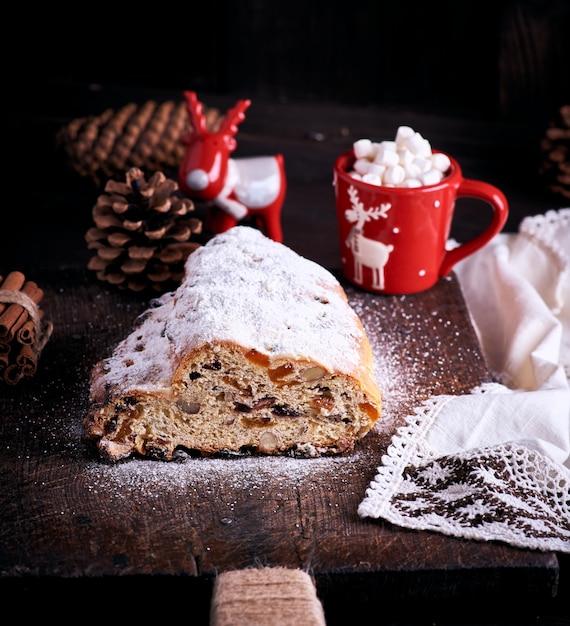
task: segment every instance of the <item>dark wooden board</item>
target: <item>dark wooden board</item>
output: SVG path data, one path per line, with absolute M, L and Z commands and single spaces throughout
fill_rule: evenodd
M 12 579 L 99 579 L 106 577 L 185 577 L 199 584 L 213 580 L 217 572 L 263 564 L 305 568 L 315 576 L 319 595 L 330 608 L 342 597 L 366 598 L 371 594 L 384 603 L 460 598 L 475 593 L 480 597 L 551 596 L 556 586 L 558 563 L 555 555 L 398 528 L 382 521 L 359 519 L 357 508 L 395 428 L 420 401 L 437 393 L 466 393 L 477 384 L 490 379 L 457 282 L 453 275 L 422 294 L 403 296 L 378 296 L 347 287 L 349 298 L 368 331 L 376 358 L 377 377 L 384 392 L 384 417 L 349 456 L 314 459 L 253 458 L 219 459 L 184 458 L 177 464 L 135 459 L 116 465 L 104 464 L 82 437 L 82 420 L 87 406 L 89 370 L 97 360 L 109 354 L 147 304 L 136 295 L 109 289 L 82 269 L 38 272 L 35 278 L 45 291 L 42 307 L 54 322 L 54 333 L 44 349 L 35 377 L 0 388 L 0 575 Z

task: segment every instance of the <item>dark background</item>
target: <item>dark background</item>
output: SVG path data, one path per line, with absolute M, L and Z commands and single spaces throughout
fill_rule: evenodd
M 568 98 L 570 88 L 569 49 L 570 8 L 567 0 L 441 0 L 437 2 L 410 2 L 367 0 L 352 3 L 333 0 L 276 0 L 217 0 L 177 7 L 167 3 L 132 7 L 122 18 L 87 7 L 81 13 L 43 16 L 33 10 L 33 24 L 26 24 L 22 44 L 34 46 L 30 70 L 36 81 L 24 78 L 34 91 L 45 80 L 99 83 L 215 93 L 243 93 L 250 97 L 327 101 L 358 105 L 412 105 L 439 115 L 459 110 L 467 114 L 522 117 L 548 115 Z M 37 110 L 46 94 L 41 92 L 30 103 Z
M 462 165 L 464 176 L 487 181 L 503 190 L 510 204 L 506 231 L 516 231 L 522 217 L 566 205 L 569 199 L 549 193 L 538 173 L 543 156 L 540 145 L 546 129 L 563 105 L 570 102 L 570 2 L 566 0 L 444 0 L 436 3 L 368 0 L 353 3 L 321 0 L 310 1 L 217 0 L 179 7 L 166 3 L 104 7 L 84 4 L 80 9 L 14 7 L 17 15 L 5 24 L 6 32 L 16 30 L 15 44 L 4 55 L 4 105 L 9 113 L 4 172 L 9 183 L 0 232 L 0 272 L 33 265 L 36 255 L 42 264 L 86 261 L 83 234 L 91 224 L 90 211 L 100 191 L 67 170 L 55 138 L 59 129 L 73 120 L 148 100 L 182 99 L 182 90 L 195 90 L 205 104 L 224 111 L 241 96 L 253 100 L 239 131 L 237 156 L 270 149 L 285 152 L 288 186 L 283 215 L 285 233 L 306 238 L 298 244 L 286 238 L 301 254 L 312 256 L 311 229 L 321 230 L 322 219 L 306 224 L 307 209 L 330 211 L 332 166 L 336 156 L 363 135 L 377 140 L 392 138 L 399 123 L 415 126 L 437 148 L 451 152 Z M 466 212 L 453 235 L 464 240 L 485 220 L 482 211 Z M 315 258 L 327 264 L 331 256 Z M 323 238 L 335 227 L 330 223 Z M 3 231 L 10 221 L 9 236 Z

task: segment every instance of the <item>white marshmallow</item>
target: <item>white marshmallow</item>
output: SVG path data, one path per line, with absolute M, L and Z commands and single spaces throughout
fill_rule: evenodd
M 366 158 L 370 156 L 372 151 L 372 140 L 364 138 L 358 140 L 353 143 L 353 150 L 356 158 Z
M 416 178 L 406 178 L 401 184 L 400 186 L 403 187 L 410 188 L 421 187 L 423 183 L 420 179 Z
M 371 152 L 369 158 L 372 160 L 374 160 L 378 152 L 380 146 L 380 142 L 372 142 L 371 148 Z
M 430 158 L 432 155 L 432 150 L 430 142 L 426 139 L 423 139 L 423 140 L 420 146 L 419 154 L 426 157 L 426 158 Z
M 405 166 L 413 161 L 414 157 L 414 154 L 410 151 L 404 148 L 405 149 L 399 149 L 398 151 L 399 161 L 401 165 Z
M 420 175 L 420 179 L 424 185 L 432 185 L 440 182 L 443 176 L 441 172 L 435 169 L 432 169 Z
M 398 146 L 399 147 L 403 146 L 404 140 L 414 135 L 415 131 L 411 127 L 407 126 L 401 126 L 397 129 L 395 141 Z
M 410 150 L 413 153 L 418 156 L 427 157 L 431 156 L 431 146 L 427 140 L 422 137 L 420 133 L 417 132 L 412 135 L 406 138 L 403 142 L 403 146 Z
M 379 163 L 377 163 L 373 161 L 369 164 L 369 168 L 368 172 L 371 174 L 374 174 L 380 177 L 382 177 L 387 167 Z
M 416 163 L 412 162 L 404 165 L 405 172 L 407 178 L 411 178 L 415 179 L 419 178 L 419 177 L 422 172 L 422 170 Z
M 399 162 L 399 156 L 396 150 L 396 146 L 395 142 L 384 141 L 379 144 L 378 150 L 374 159 L 376 163 L 380 163 L 387 166 L 396 166 Z
M 397 146 L 395 141 L 393 140 L 382 140 L 378 145 L 379 149 L 381 147 L 388 151 L 397 152 Z
M 388 167 L 383 177 L 383 182 L 386 184 L 390 184 L 397 185 L 403 182 L 405 178 L 405 170 L 400 164 Z
M 376 174 L 370 172 L 362 176 L 362 181 L 370 184 L 377 185 L 382 185 L 382 178 Z
M 361 175 L 364 175 L 370 171 L 371 163 L 369 160 L 363 157 L 360 157 L 355 160 L 353 167 L 355 171 Z
M 428 171 L 432 168 L 431 161 L 431 159 L 424 158 L 424 157 L 419 156 L 415 158 L 414 157 L 413 164 L 418 167 L 421 173 L 424 173 Z
M 446 172 L 449 168 L 451 164 L 449 157 L 445 154 L 441 153 L 436 153 L 432 155 L 432 167 L 442 172 Z

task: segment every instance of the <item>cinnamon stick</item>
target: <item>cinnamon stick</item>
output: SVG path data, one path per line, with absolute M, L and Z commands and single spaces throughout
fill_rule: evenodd
M 36 335 L 35 325 L 32 319 L 28 319 L 17 332 L 16 336 L 17 342 L 28 345 L 33 345 L 35 341 Z
M 22 369 L 18 364 L 14 363 L 5 368 L 3 377 L 5 382 L 11 385 L 15 385 L 23 376 Z
M 27 311 L 22 309 L 22 307 L 18 305 L 11 305 L 5 312 L 6 318 L 6 323 L 2 322 L 2 318 L 0 315 L 0 341 L 10 342 L 13 340 L 15 335 L 29 316 Z M 20 309 L 19 314 L 15 307 L 16 306 Z
M 3 289 L 11 291 L 19 291 L 24 284 L 25 280 L 25 276 L 22 272 L 14 271 L 9 273 L 3 283 L 0 282 L 0 289 Z M 1 315 L 9 305 L 9 303 L 0 302 L 0 313 Z
M 37 366 L 37 362 L 36 355 L 34 351 L 33 346 L 24 344 L 21 348 L 19 353 L 16 358 L 16 363 L 20 366 L 22 374 L 28 376 L 32 375 L 36 372 Z
M 15 334 L 25 322 L 29 314 L 26 308 L 19 304 L 11 303 L 0 316 L 0 340 L 6 340 L 11 341 Z M 30 297 L 35 304 L 39 304 L 43 296 L 43 290 L 39 288 L 35 282 L 31 281 L 26 281 L 20 291 Z M 8 280 L 9 275 L 1 289 L 6 289 L 5 285 Z

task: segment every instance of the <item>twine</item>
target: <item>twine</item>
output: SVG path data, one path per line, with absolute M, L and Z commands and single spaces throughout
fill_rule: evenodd
M 28 313 L 33 323 L 35 332 L 34 344 L 32 348 L 36 356 L 39 354 L 51 336 L 53 329 L 53 325 L 50 321 L 42 325 L 39 313 L 39 308 L 32 298 L 21 291 L 15 290 L 0 289 L 0 303 L 16 304 L 22 306 Z
M 219 574 L 214 583 L 210 615 L 210 626 L 258 626 L 262 625 L 283 626 L 326 626 L 323 608 L 316 594 L 315 586 L 311 577 L 302 570 L 277 567 L 273 568 L 268 567 L 229 571 Z

